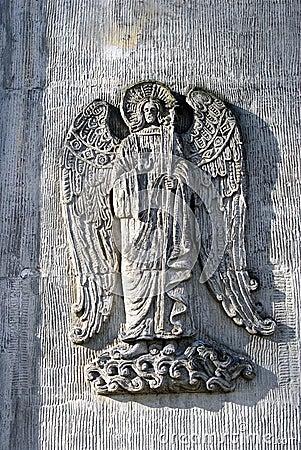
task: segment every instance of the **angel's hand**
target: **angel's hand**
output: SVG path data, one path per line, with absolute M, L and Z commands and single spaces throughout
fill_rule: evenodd
M 115 285 L 116 280 L 115 273 L 108 273 L 103 275 L 104 283 L 104 290 L 107 295 L 109 295 L 114 291 Z
M 176 179 L 172 177 L 166 177 L 164 180 L 164 184 L 166 189 L 169 190 L 171 190 L 175 188 L 176 186 Z

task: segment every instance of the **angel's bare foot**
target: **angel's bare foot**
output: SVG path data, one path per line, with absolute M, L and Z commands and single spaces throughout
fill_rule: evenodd
M 166 355 L 170 355 L 175 354 L 178 347 L 178 346 L 175 340 L 169 340 L 171 341 L 167 341 L 166 344 L 163 349 L 163 353 Z
M 146 341 L 140 341 L 135 344 L 131 345 L 130 345 L 129 349 L 122 352 L 121 351 L 121 356 L 126 359 L 134 358 L 148 353 L 148 347 Z
M 155 355 L 159 353 L 162 349 L 163 343 L 162 345 L 162 341 L 154 341 L 149 344 L 149 352 L 151 355 Z

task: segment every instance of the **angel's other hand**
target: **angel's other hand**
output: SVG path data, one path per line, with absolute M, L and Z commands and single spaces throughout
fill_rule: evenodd
M 113 273 L 106 273 L 108 274 L 103 274 L 104 282 L 104 289 L 106 293 L 106 294 L 110 294 L 114 289 L 116 280 L 115 278 L 115 274 Z
M 176 179 L 172 177 L 166 177 L 164 181 L 165 187 L 166 189 L 171 190 L 175 188 L 176 184 Z

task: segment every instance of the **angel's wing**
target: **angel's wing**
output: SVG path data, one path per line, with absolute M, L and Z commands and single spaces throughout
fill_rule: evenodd
M 112 237 L 112 215 L 110 205 L 110 180 L 119 140 L 111 132 L 109 128 L 110 105 L 100 100 L 95 100 L 85 108 L 81 114 L 76 118 L 66 138 L 62 163 L 61 184 L 63 211 L 67 225 L 70 245 L 72 253 L 77 285 L 76 302 L 73 306 L 73 310 L 77 318 L 77 322 L 71 330 L 69 335 L 72 342 L 79 343 L 84 342 L 99 332 L 102 324 L 109 316 L 111 310 L 118 274 L 118 256 Z
M 221 303 L 228 316 L 237 324 L 245 327 L 249 333 L 268 335 L 274 333 L 275 323 L 271 318 L 263 318 L 258 309 L 251 300 L 251 292 L 257 288 L 257 282 L 250 277 L 246 269 L 246 261 L 244 235 L 244 220 L 246 208 L 241 186 L 242 170 L 242 158 L 240 134 L 234 116 L 221 100 L 208 93 L 198 89 L 194 89 L 187 95 L 187 103 L 194 109 L 194 120 L 192 126 L 183 137 L 186 154 L 186 158 L 195 164 L 211 176 L 223 203 L 223 219 L 226 232 L 225 252 L 217 270 L 207 281 L 210 288 L 216 297 Z M 201 245 L 200 261 L 203 266 L 209 254 L 208 239 L 204 239 L 205 245 Z M 203 221 L 202 225 L 204 229 L 208 228 L 208 220 L 201 212 L 200 217 Z

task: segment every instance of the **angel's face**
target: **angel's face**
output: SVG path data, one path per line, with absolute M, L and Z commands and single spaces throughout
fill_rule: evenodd
M 155 122 L 156 122 L 158 114 L 158 109 L 157 105 L 153 102 L 151 101 L 147 101 L 143 107 L 143 112 L 145 120 L 147 124 L 152 124 Z

